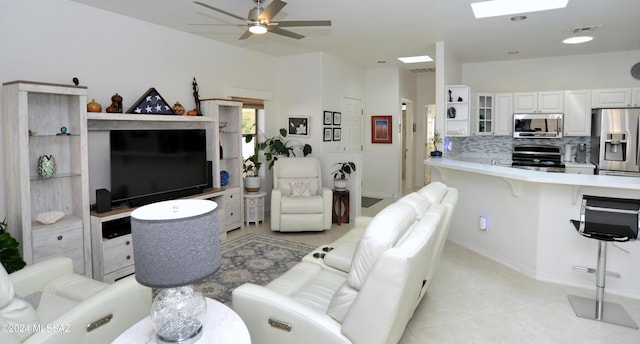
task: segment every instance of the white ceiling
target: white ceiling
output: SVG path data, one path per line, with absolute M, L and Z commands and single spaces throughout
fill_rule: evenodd
M 74 1 L 198 35 L 275 56 L 282 56 L 321 51 L 367 67 L 381 66 L 378 61 L 386 61 L 385 66 L 401 66 L 408 69 L 433 68 L 436 62 L 403 65 L 396 57 L 428 54 L 435 59 L 435 42 L 441 40 L 458 55 L 461 62 L 475 62 L 560 56 L 635 50 L 640 49 L 640 0 L 570 0 L 566 9 L 524 14 L 529 18 L 519 22 L 511 21 L 509 16 L 481 19 L 474 19 L 470 3 L 478 0 L 403 0 L 378 2 L 371 0 L 289 0 L 287 6 L 272 20 L 332 20 L 332 26 L 328 28 L 293 27 L 287 29 L 307 36 L 300 41 L 270 33 L 243 40 L 238 40 L 246 28 L 230 25 L 216 25 L 208 26 L 188 24 L 243 24 L 238 20 L 195 4 L 189 0 L 72 0 Z M 253 0 L 200 0 L 205 3 L 245 18 L 255 4 Z M 577 45 L 565 45 L 560 42 L 571 34 L 572 28 L 602 25 L 593 34 L 596 38 L 588 43 Z M 508 54 L 517 50 L 519 54 Z M 265 0 L 265 7 L 271 1 Z

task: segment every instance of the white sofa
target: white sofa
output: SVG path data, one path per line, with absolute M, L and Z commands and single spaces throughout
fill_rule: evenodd
M 233 291 L 232 306 L 248 326 L 254 344 L 270 343 L 287 344 L 301 343 L 310 344 L 354 343 L 359 344 L 397 343 L 413 313 L 433 279 L 451 222 L 451 215 L 458 199 L 457 190 L 436 181 L 392 204 L 372 218 L 358 218 L 354 228 L 333 243 L 319 247 L 284 274 L 266 286 L 244 284 Z
M 9 275 L 0 265 L 0 343 L 110 343 L 119 335 L 138 321 L 149 314 L 151 303 L 151 289 L 138 284 L 133 275 L 112 284 L 104 283 L 73 273 L 72 259 L 59 257 L 51 259 L 28 266 Z
M 273 169 L 273 189 L 271 195 L 271 231 L 319 231 L 331 229 L 331 213 L 332 191 L 328 188 L 322 186 L 321 164 L 317 158 L 310 157 L 300 158 L 292 158 L 280 157 L 275 163 Z

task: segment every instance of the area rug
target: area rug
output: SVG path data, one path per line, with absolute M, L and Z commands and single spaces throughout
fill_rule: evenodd
M 303 257 L 313 250 L 316 246 L 255 234 L 248 234 L 221 244 L 222 258 L 220 269 L 212 276 L 195 287 L 202 291 L 205 296 L 215 299 L 231 307 L 231 291 L 240 285 L 248 282 L 260 285 L 265 285 L 285 272 L 300 261 Z
M 381 201 L 383 199 L 378 198 L 366 197 L 363 196 L 361 202 L 361 207 L 368 208 L 373 205 Z

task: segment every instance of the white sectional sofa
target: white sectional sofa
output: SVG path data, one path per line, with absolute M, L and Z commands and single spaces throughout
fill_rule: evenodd
M 254 344 L 272 343 L 285 344 L 316 344 L 349 343 L 362 344 L 397 343 L 434 276 L 450 225 L 451 215 L 458 199 L 457 190 L 436 181 L 391 204 L 373 218 L 358 218 L 354 228 L 333 243 L 319 247 L 283 275 L 265 286 L 245 284 L 233 291 L 232 306 L 248 326 Z

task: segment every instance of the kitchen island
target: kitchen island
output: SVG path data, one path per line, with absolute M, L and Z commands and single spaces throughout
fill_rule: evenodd
M 453 217 L 448 239 L 534 278 L 540 280 L 591 289 L 595 289 L 595 275 L 574 270 L 571 266 L 596 267 L 597 251 L 597 241 L 580 236 L 569 220 L 579 218 L 582 195 L 590 195 L 629 198 L 640 198 L 640 178 L 545 172 L 513 168 L 507 164 L 463 161 L 444 158 L 430 158 L 424 161 L 430 168 L 431 180 L 442 182 L 459 190 L 459 201 Z M 609 245 L 607 265 L 607 270 L 620 273 L 622 278 L 607 277 L 606 293 L 640 298 L 640 242 L 616 243 L 628 253 Z M 485 219 L 486 229 L 480 229 L 481 217 Z

